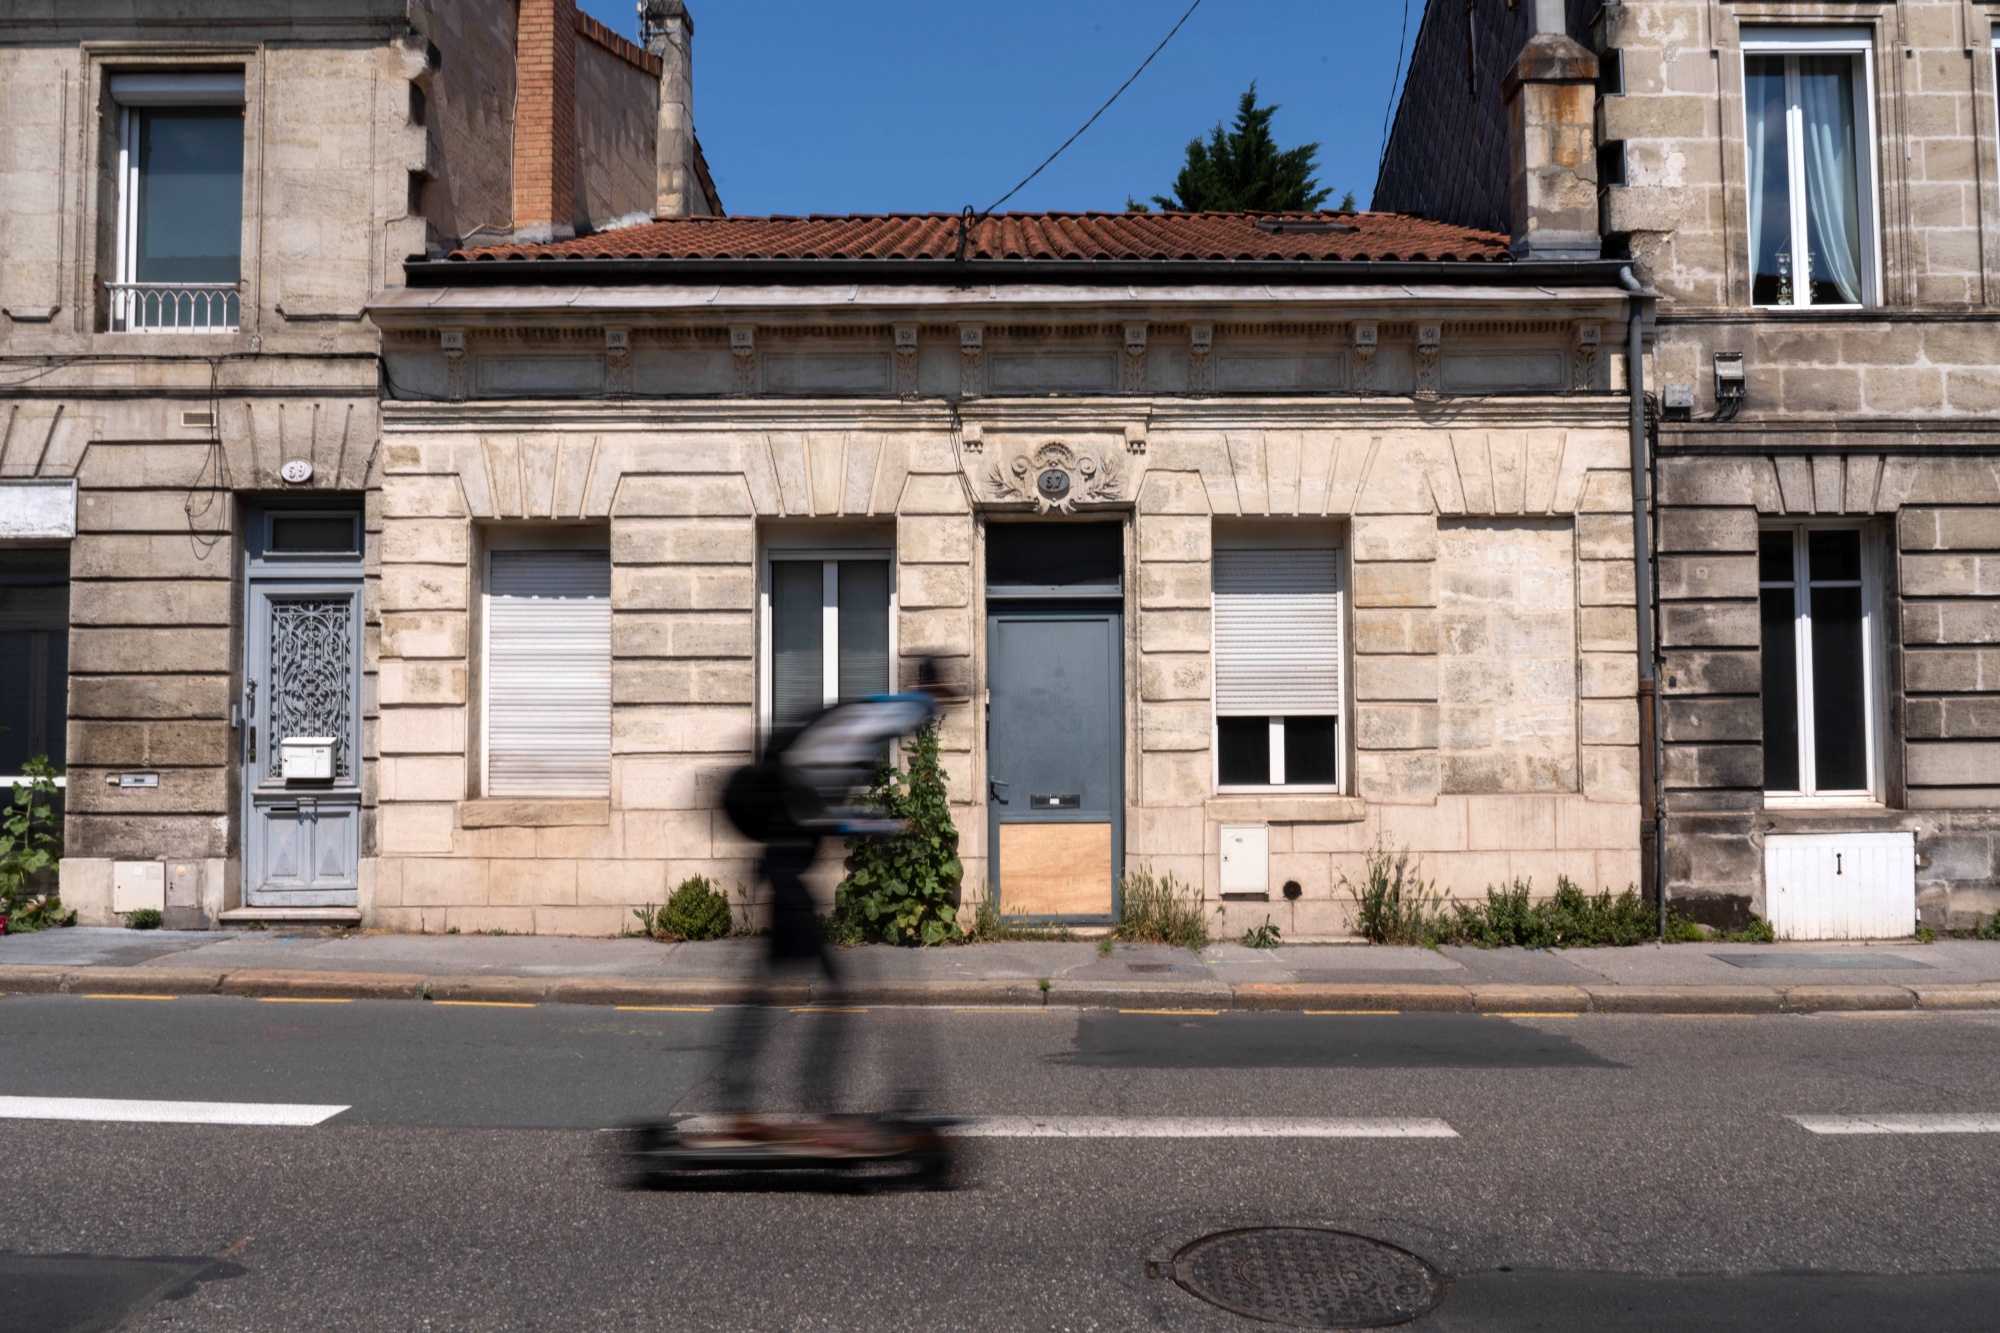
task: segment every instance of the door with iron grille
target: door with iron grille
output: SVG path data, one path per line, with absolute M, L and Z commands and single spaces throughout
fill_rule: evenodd
M 243 687 L 238 728 L 244 788 L 244 903 L 250 907 L 353 906 L 356 900 L 360 837 L 360 750 L 363 533 L 359 508 L 254 509 L 249 520 Z

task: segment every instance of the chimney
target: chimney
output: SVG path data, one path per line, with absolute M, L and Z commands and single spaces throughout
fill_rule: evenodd
M 513 235 L 517 243 L 542 243 L 574 236 L 574 175 L 576 146 L 575 72 L 576 12 L 574 0 L 520 0 L 516 59 L 517 65 L 513 162 Z
M 1510 153 L 1508 206 L 1512 253 L 1519 259 L 1571 260 L 1601 257 L 1595 134 L 1596 56 L 1566 34 L 1566 0 L 1532 0 L 1534 32 L 1505 79 L 1503 93 L 1508 115 Z
M 696 173 L 692 81 L 692 43 L 695 26 L 683 0 L 644 0 L 640 13 L 643 45 L 662 60 L 656 151 L 657 199 L 654 216 L 658 219 L 685 217 L 707 212 L 706 201 Z

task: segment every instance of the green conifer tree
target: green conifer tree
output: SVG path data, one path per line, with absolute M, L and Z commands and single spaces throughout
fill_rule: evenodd
M 1281 151 L 1271 132 L 1271 121 L 1279 105 L 1258 106 L 1254 81 L 1240 99 L 1233 129 L 1218 123 L 1205 144 L 1199 137 L 1188 143 L 1186 161 L 1176 178 L 1170 195 L 1152 197 L 1164 211 L 1242 211 L 1271 212 L 1316 210 L 1333 194 L 1317 182 L 1317 142 Z

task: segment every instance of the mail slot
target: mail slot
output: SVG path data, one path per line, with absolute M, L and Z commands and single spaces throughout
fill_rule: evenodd
M 285 781 L 308 780 L 330 780 L 334 775 L 333 752 L 336 740 L 325 737 L 288 737 L 281 741 L 281 772 Z
M 1041 809 L 1074 809 L 1080 807 L 1080 794 L 1035 794 L 1030 797 L 1030 807 Z

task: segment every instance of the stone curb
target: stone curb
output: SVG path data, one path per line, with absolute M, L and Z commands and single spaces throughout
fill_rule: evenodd
M 1200 980 L 1123 981 L 1005 978 L 857 981 L 836 994 L 822 983 L 788 979 L 766 997 L 774 1004 L 801 1005 L 839 1001 L 852 1005 L 1042 1007 L 1360 1012 L 1720 1014 L 2000 1010 L 2000 982 L 1900 984 L 1866 983 L 1779 986 L 1739 985 L 1615 985 L 1228 983 Z M 254 998 L 417 999 L 482 1004 L 566 1004 L 709 1009 L 759 998 L 750 982 L 728 978 L 564 977 L 249 969 L 222 971 L 192 968 L 0 966 L 0 994 L 219 995 Z

